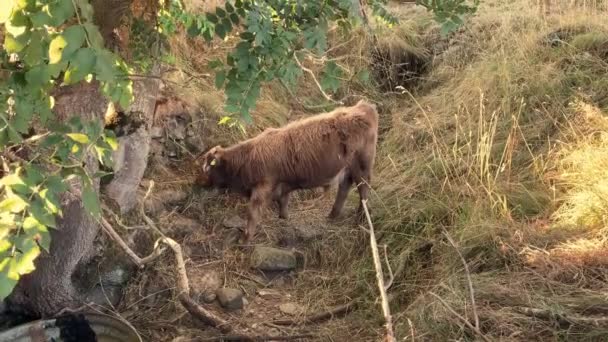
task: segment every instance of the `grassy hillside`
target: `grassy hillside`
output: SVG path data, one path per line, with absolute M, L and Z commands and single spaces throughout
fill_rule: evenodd
M 528 1 L 484 1 L 478 14 L 459 31 L 443 39 L 429 14 L 409 4 L 392 4 L 392 9 L 401 19 L 399 26 L 387 29 L 377 24 L 376 41 L 363 28 L 347 38 L 333 36 L 329 58 L 334 58 L 344 70 L 344 83 L 335 98 L 345 97 L 350 105 L 362 95 L 380 104 L 382 133 L 373 181 L 372 215 L 394 277 L 389 293 L 398 337 L 426 341 L 475 340 L 541 341 L 554 340 L 603 340 L 608 338 L 607 300 L 608 225 L 608 22 L 601 2 L 574 2 L 573 6 L 554 7 L 544 16 Z M 340 297 L 365 298 L 359 310 L 335 324 L 356 324 L 363 337 L 380 335 L 382 322 L 366 235 L 351 223 L 349 235 L 336 228 L 324 235 L 315 250 L 323 261 L 315 265 L 325 278 L 322 282 L 302 281 L 295 288 L 312 301 Z M 201 77 L 176 90 L 203 114 L 194 122 L 209 133 L 208 145 L 231 143 L 269 126 L 278 126 L 294 118 L 324 110 L 322 98 L 310 76 L 306 74 L 296 89 L 289 90 L 278 83 L 266 86 L 254 114 L 257 128 L 246 132 L 231 128 L 214 126 L 222 112 L 222 94 L 214 90 L 212 78 Z M 210 50 L 190 41 L 177 39 L 171 43 L 179 64 L 194 74 L 206 74 L 206 63 L 227 50 L 231 40 Z M 328 339 L 346 341 L 345 330 L 332 327 Z M 318 73 L 320 66 L 307 60 L 306 65 Z M 359 75 L 366 67 L 370 72 L 370 81 Z M 464 319 L 473 326 L 479 320 L 478 333 L 465 324 Z M 470 275 L 466 273 L 460 255 L 467 262 Z M 292 220 L 304 219 L 296 214 Z

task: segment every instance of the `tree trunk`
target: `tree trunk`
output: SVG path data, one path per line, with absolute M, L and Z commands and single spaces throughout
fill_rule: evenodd
M 86 213 L 80 197 L 80 184 L 71 184 L 71 190 L 62 196 L 62 205 L 63 217 L 58 220 L 58 229 L 51 231 L 52 240 L 49 254 L 43 253 L 35 262 L 36 270 L 30 274 L 23 276 L 8 300 L 10 307 L 35 316 L 48 317 L 65 308 L 74 308 L 82 305 L 88 293 L 78 285 L 81 281 L 73 279 L 75 274 L 86 274 L 78 271 L 87 264 L 94 255 L 93 242 L 99 230 L 99 224 Z M 118 203 L 122 211 L 127 211 L 133 208 L 136 201 L 136 192 L 146 166 L 149 140 L 149 124 L 141 126 L 133 135 L 121 137 L 118 148 L 123 150 L 119 168 L 108 188 L 108 196 Z M 108 100 L 99 92 L 99 86 L 95 81 L 62 88 L 55 96 L 56 102 L 54 111 L 60 120 L 68 120 L 72 114 L 78 113 L 85 120 L 101 120 L 108 106 Z M 153 78 L 134 83 L 135 100 L 128 112 L 132 115 L 141 115 L 144 123 L 150 123 L 159 86 L 159 81 Z M 98 161 L 92 155 L 87 158 L 86 165 L 87 170 L 91 175 L 98 170 Z M 93 183 L 99 191 L 99 180 Z M 154 71 L 158 72 L 159 68 L 155 66 Z
M 85 211 L 80 196 L 80 184 L 73 182 L 70 186 L 70 190 L 61 196 L 63 216 L 58 219 L 57 229 L 50 230 L 52 240 L 49 253 L 42 253 L 35 263 L 36 267 L 35 271 L 22 277 L 8 300 L 11 307 L 16 306 L 19 310 L 37 316 L 46 317 L 54 314 L 65 307 L 73 307 L 79 304 L 82 298 L 82 293 L 72 281 L 72 276 L 80 264 L 89 260 L 92 255 L 93 242 L 99 230 L 99 226 Z M 92 82 L 62 88 L 55 94 L 56 102 L 54 111 L 58 118 L 63 121 L 68 120 L 74 113 L 78 113 L 84 120 L 101 120 L 106 109 L 108 102 L 99 91 L 99 84 Z M 88 156 L 86 162 L 87 171 L 92 174 L 98 170 L 98 162 L 94 156 Z M 98 189 L 100 183 L 96 180 L 93 185 Z

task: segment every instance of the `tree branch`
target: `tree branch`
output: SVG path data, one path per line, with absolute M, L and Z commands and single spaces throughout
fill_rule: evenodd
M 384 283 L 384 279 L 380 257 L 378 250 L 374 229 L 367 205 L 367 200 L 362 200 L 361 203 L 362 204 L 369 227 L 370 243 L 374 264 L 376 271 L 376 276 L 381 299 L 383 313 L 385 321 L 386 333 L 386 342 L 395 342 L 396 340 L 394 336 L 391 313 L 385 284 Z
M 323 89 L 321 85 L 317 79 L 313 71 L 303 66 L 297 57 L 297 56 L 294 52 L 294 61 L 295 59 L 297 65 L 304 71 L 310 74 L 313 80 L 317 86 L 319 90 L 324 97 L 324 98 L 333 103 L 342 105 L 343 103 L 337 101 L 331 98 Z
M 455 316 L 459 319 L 468 327 L 477 334 L 480 338 L 486 342 L 491 342 L 491 340 L 482 333 L 479 329 L 474 326 L 464 317 L 458 313 L 445 302 L 441 297 L 436 294 L 432 292 L 428 292 L 433 296 L 438 300 L 439 300 L 442 305 Z

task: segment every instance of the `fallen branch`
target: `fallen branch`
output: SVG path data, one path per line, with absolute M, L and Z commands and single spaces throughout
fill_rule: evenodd
M 447 303 L 439 296 L 432 292 L 428 292 L 433 296 L 449 311 L 455 316 L 459 319 L 468 327 L 473 331 L 483 340 L 487 342 L 488 342 L 492 341 L 482 333 L 478 328 L 473 325 L 464 317 L 458 313 Z
M 469 289 L 469 291 L 475 324 L 475 327 L 479 330 L 480 326 L 479 323 L 479 319 L 476 307 L 476 303 L 474 294 L 474 290 L 468 265 L 465 259 L 459 250 L 457 246 L 451 237 L 445 229 L 444 229 L 443 233 L 454 248 L 459 256 L 462 262 L 464 267 Z
M 318 313 L 296 320 L 292 319 L 287 319 L 277 320 L 270 322 L 273 324 L 285 326 L 296 326 L 314 323 L 332 318 L 346 313 L 351 311 L 356 308 L 357 303 L 356 301 L 352 301 L 342 305 L 337 306 L 329 310 Z
M 386 342 L 395 342 L 395 340 L 390 309 L 389 302 L 386 290 L 380 257 L 378 250 L 374 229 L 367 205 L 367 200 L 362 200 L 361 202 L 366 216 L 369 227 L 370 243 L 376 274 L 377 281 L 380 294 L 383 313 L 385 321 L 386 333 Z

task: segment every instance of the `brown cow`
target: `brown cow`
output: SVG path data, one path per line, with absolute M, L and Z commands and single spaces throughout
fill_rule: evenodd
M 226 148 L 215 146 L 196 160 L 200 170 L 195 183 L 203 187 L 227 188 L 242 193 L 250 198 L 245 236 L 245 241 L 251 241 L 258 223 L 261 208 L 273 199 L 280 203 L 280 217 L 287 217 L 287 205 L 290 192 L 300 189 L 309 189 L 323 186 L 327 190 L 332 181 L 338 177 L 339 185 L 334 205 L 328 218 L 335 218 L 340 215 L 351 185 L 356 182 L 361 202 L 367 199 L 376 150 L 378 130 L 378 114 L 375 106 L 362 100 L 352 107 L 339 107 L 331 112 L 314 116 L 291 123 L 281 128 L 267 130 L 255 137 Z M 361 218 L 363 209 L 360 203 L 357 212 Z

